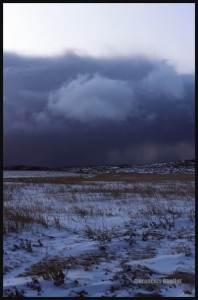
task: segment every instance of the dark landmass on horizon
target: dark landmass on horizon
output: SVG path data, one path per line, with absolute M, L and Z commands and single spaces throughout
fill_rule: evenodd
M 26 171 L 64 171 L 68 169 L 77 168 L 86 168 L 109 167 L 113 167 L 113 166 L 121 168 L 126 168 L 136 166 L 144 166 L 163 164 L 170 164 L 174 166 L 175 167 L 183 167 L 195 165 L 195 159 L 190 159 L 186 160 L 181 160 L 170 162 L 160 162 L 148 164 L 124 164 L 126 163 L 115 165 L 86 165 L 88 166 L 82 165 L 65 166 L 59 167 L 61 166 L 55 167 L 46 167 L 22 165 L 7 166 L 3 167 L 3 170 L 7 170 Z

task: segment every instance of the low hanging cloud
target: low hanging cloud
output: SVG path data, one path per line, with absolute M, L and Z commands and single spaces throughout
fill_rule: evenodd
M 161 97 L 165 96 L 168 100 L 182 99 L 184 92 L 183 82 L 182 82 L 181 78 L 172 67 L 165 62 L 161 62 L 160 64 L 157 64 L 155 69 L 151 72 L 142 80 L 141 85 L 142 91 L 149 94 L 151 96 L 157 97 Z
M 48 107 L 50 111 L 74 120 L 78 120 L 86 122 L 103 120 L 120 121 L 125 120 L 127 116 L 134 114 L 135 110 L 134 99 L 134 94 L 131 88 L 126 81 L 104 77 L 98 74 L 88 75 L 80 75 L 76 79 L 68 83 L 64 83 L 57 91 L 51 93 L 49 97 Z
M 195 98 L 194 89 L 195 81 L 194 74 L 178 74 L 169 62 L 162 60 L 150 60 L 143 57 L 121 58 L 104 58 L 98 59 L 71 54 L 60 57 L 48 58 L 25 57 L 16 55 L 12 53 L 4 53 L 3 85 L 4 89 L 3 105 L 4 111 L 4 165 L 23 164 L 31 164 L 52 166 L 121 163 L 142 163 L 169 160 L 186 159 L 194 157 L 194 108 Z

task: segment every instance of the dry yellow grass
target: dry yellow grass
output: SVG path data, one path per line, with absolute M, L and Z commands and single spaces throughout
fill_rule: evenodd
M 150 182 L 155 183 L 168 180 L 169 181 L 194 181 L 195 179 L 195 175 L 193 174 L 158 174 L 124 173 L 120 173 L 118 174 L 98 174 L 91 177 L 78 176 L 74 177 L 75 176 L 67 177 L 41 177 L 7 178 L 4 179 L 4 182 L 11 182 L 30 183 L 34 183 L 41 184 L 45 183 L 52 184 L 79 184 L 83 182 L 88 182 L 93 181 L 97 182 L 102 181 L 123 182 L 123 181 L 128 183 L 145 182 Z

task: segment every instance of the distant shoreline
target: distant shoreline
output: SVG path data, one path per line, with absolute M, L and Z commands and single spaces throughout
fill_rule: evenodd
M 180 166 L 190 166 L 195 165 L 195 159 L 189 159 L 187 160 L 182 160 L 167 162 L 162 162 L 146 164 L 128 164 L 108 165 L 79 165 L 60 167 L 45 167 L 35 166 L 19 165 L 7 166 L 3 167 L 3 170 L 8 171 L 27 171 L 65 171 L 70 170 L 74 168 L 84 169 L 89 168 L 107 168 L 111 167 L 122 168 L 127 168 L 153 166 L 171 165 L 179 167 Z

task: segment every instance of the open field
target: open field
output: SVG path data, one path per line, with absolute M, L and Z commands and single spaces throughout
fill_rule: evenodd
M 157 297 L 162 296 L 190 297 L 194 296 L 194 286 L 195 282 L 194 269 L 194 253 L 195 237 L 194 233 L 195 203 L 195 179 L 193 174 L 149 174 L 121 173 L 115 174 L 78 174 L 70 176 L 26 177 L 10 177 L 4 178 L 4 197 L 3 201 L 4 215 L 3 267 L 4 271 L 4 297 L 52 297 L 87 297 L 92 296 L 101 297 L 124 296 L 128 297 L 143 296 Z

